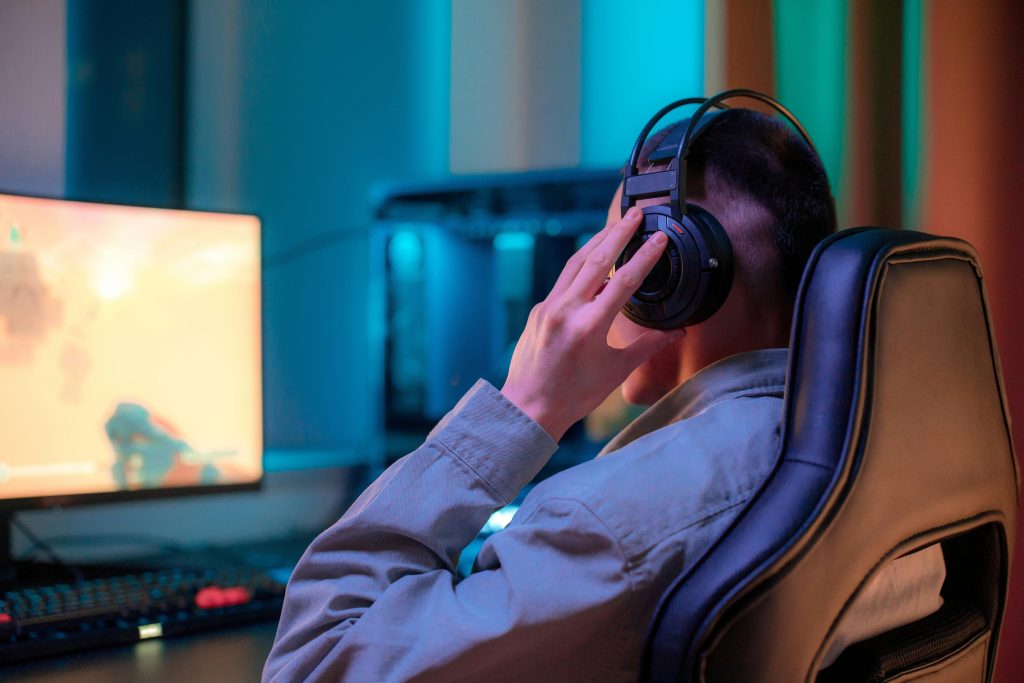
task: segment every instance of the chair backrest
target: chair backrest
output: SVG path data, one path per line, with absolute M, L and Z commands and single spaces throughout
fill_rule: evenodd
M 966 242 L 908 231 L 862 228 L 838 232 L 816 248 L 805 271 L 796 303 L 790 350 L 781 452 L 772 473 L 724 536 L 664 594 L 649 631 L 642 676 L 647 681 L 731 681 L 900 680 L 935 670 L 928 682 L 990 680 L 1005 601 L 1018 501 L 1018 477 L 998 359 L 977 255 Z M 853 647 L 817 679 L 826 645 L 852 600 L 887 561 L 941 541 L 948 574 L 942 590 L 945 606 L 934 616 Z

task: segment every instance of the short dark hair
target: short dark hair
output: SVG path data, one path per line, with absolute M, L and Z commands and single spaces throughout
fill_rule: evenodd
M 747 109 L 734 108 L 718 113 L 691 146 L 687 159 L 688 182 L 708 177 L 709 172 L 732 190 L 749 197 L 771 214 L 772 235 L 781 268 L 781 283 L 785 294 L 793 301 L 806 263 L 815 244 L 836 230 L 835 203 L 821 159 L 789 125 L 778 118 Z M 641 170 L 648 165 L 647 158 L 666 136 L 689 121 L 688 119 L 664 128 L 650 137 L 639 158 Z

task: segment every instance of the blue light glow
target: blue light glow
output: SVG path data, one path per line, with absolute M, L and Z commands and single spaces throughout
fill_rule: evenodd
M 505 528 L 512 520 L 519 508 L 519 505 L 511 504 L 503 507 L 493 513 L 484 526 L 481 531 L 482 534 L 490 534 L 495 533 Z
M 415 271 L 420 265 L 422 261 L 423 246 L 420 238 L 416 233 L 409 231 L 395 232 L 388 245 L 388 256 L 389 262 L 394 269 L 401 272 Z
M 533 250 L 535 239 L 533 235 L 525 232 L 507 232 L 496 235 L 494 239 L 494 247 L 500 251 Z

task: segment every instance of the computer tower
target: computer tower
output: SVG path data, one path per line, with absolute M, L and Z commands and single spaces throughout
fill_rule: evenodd
M 391 461 L 416 447 L 432 426 L 481 378 L 500 388 L 517 341 L 532 307 L 546 296 L 570 255 L 605 224 L 608 206 L 619 179 L 618 172 L 573 170 L 460 178 L 432 184 L 392 186 L 382 192 L 376 208 L 377 221 L 371 235 L 372 309 L 376 318 L 370 328 L 376 353 L 387 456 Z M 609 435 L 579 425 L 566 435 L 551 466 L 556 470 L 594 456 Z

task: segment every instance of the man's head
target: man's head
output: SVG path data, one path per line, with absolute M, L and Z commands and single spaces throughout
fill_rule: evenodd
M 738 352 L 787 344 L 793 303 L 803 269 L 815 244 L 836 229 L 834 202 L 821 161 L 802 139 L 782 121 L 750 110 L 732 109 L 719 113 L 692 145 L 687 158 L 687 200 L 710 211 L 722 224 L 732 243 L 735 262 L 733 286 L 723 307 L 707 321 L 689 328 L 687 337 L 666 349 L 631 374 L 623 388 L 627 401 L 649 405 L 706 365 Z M 623 346 L 644 330 L 619 314 L 612 329 L 612 342 Z M 649 172 L 647 157 L 678 123 L 650 137 L 640 158 L 639 168 Z M 609 219 L 619 218 L 621 187 L 609 206 Z M 637 202 L 641 206 L 664 203 L 664 197 Z

